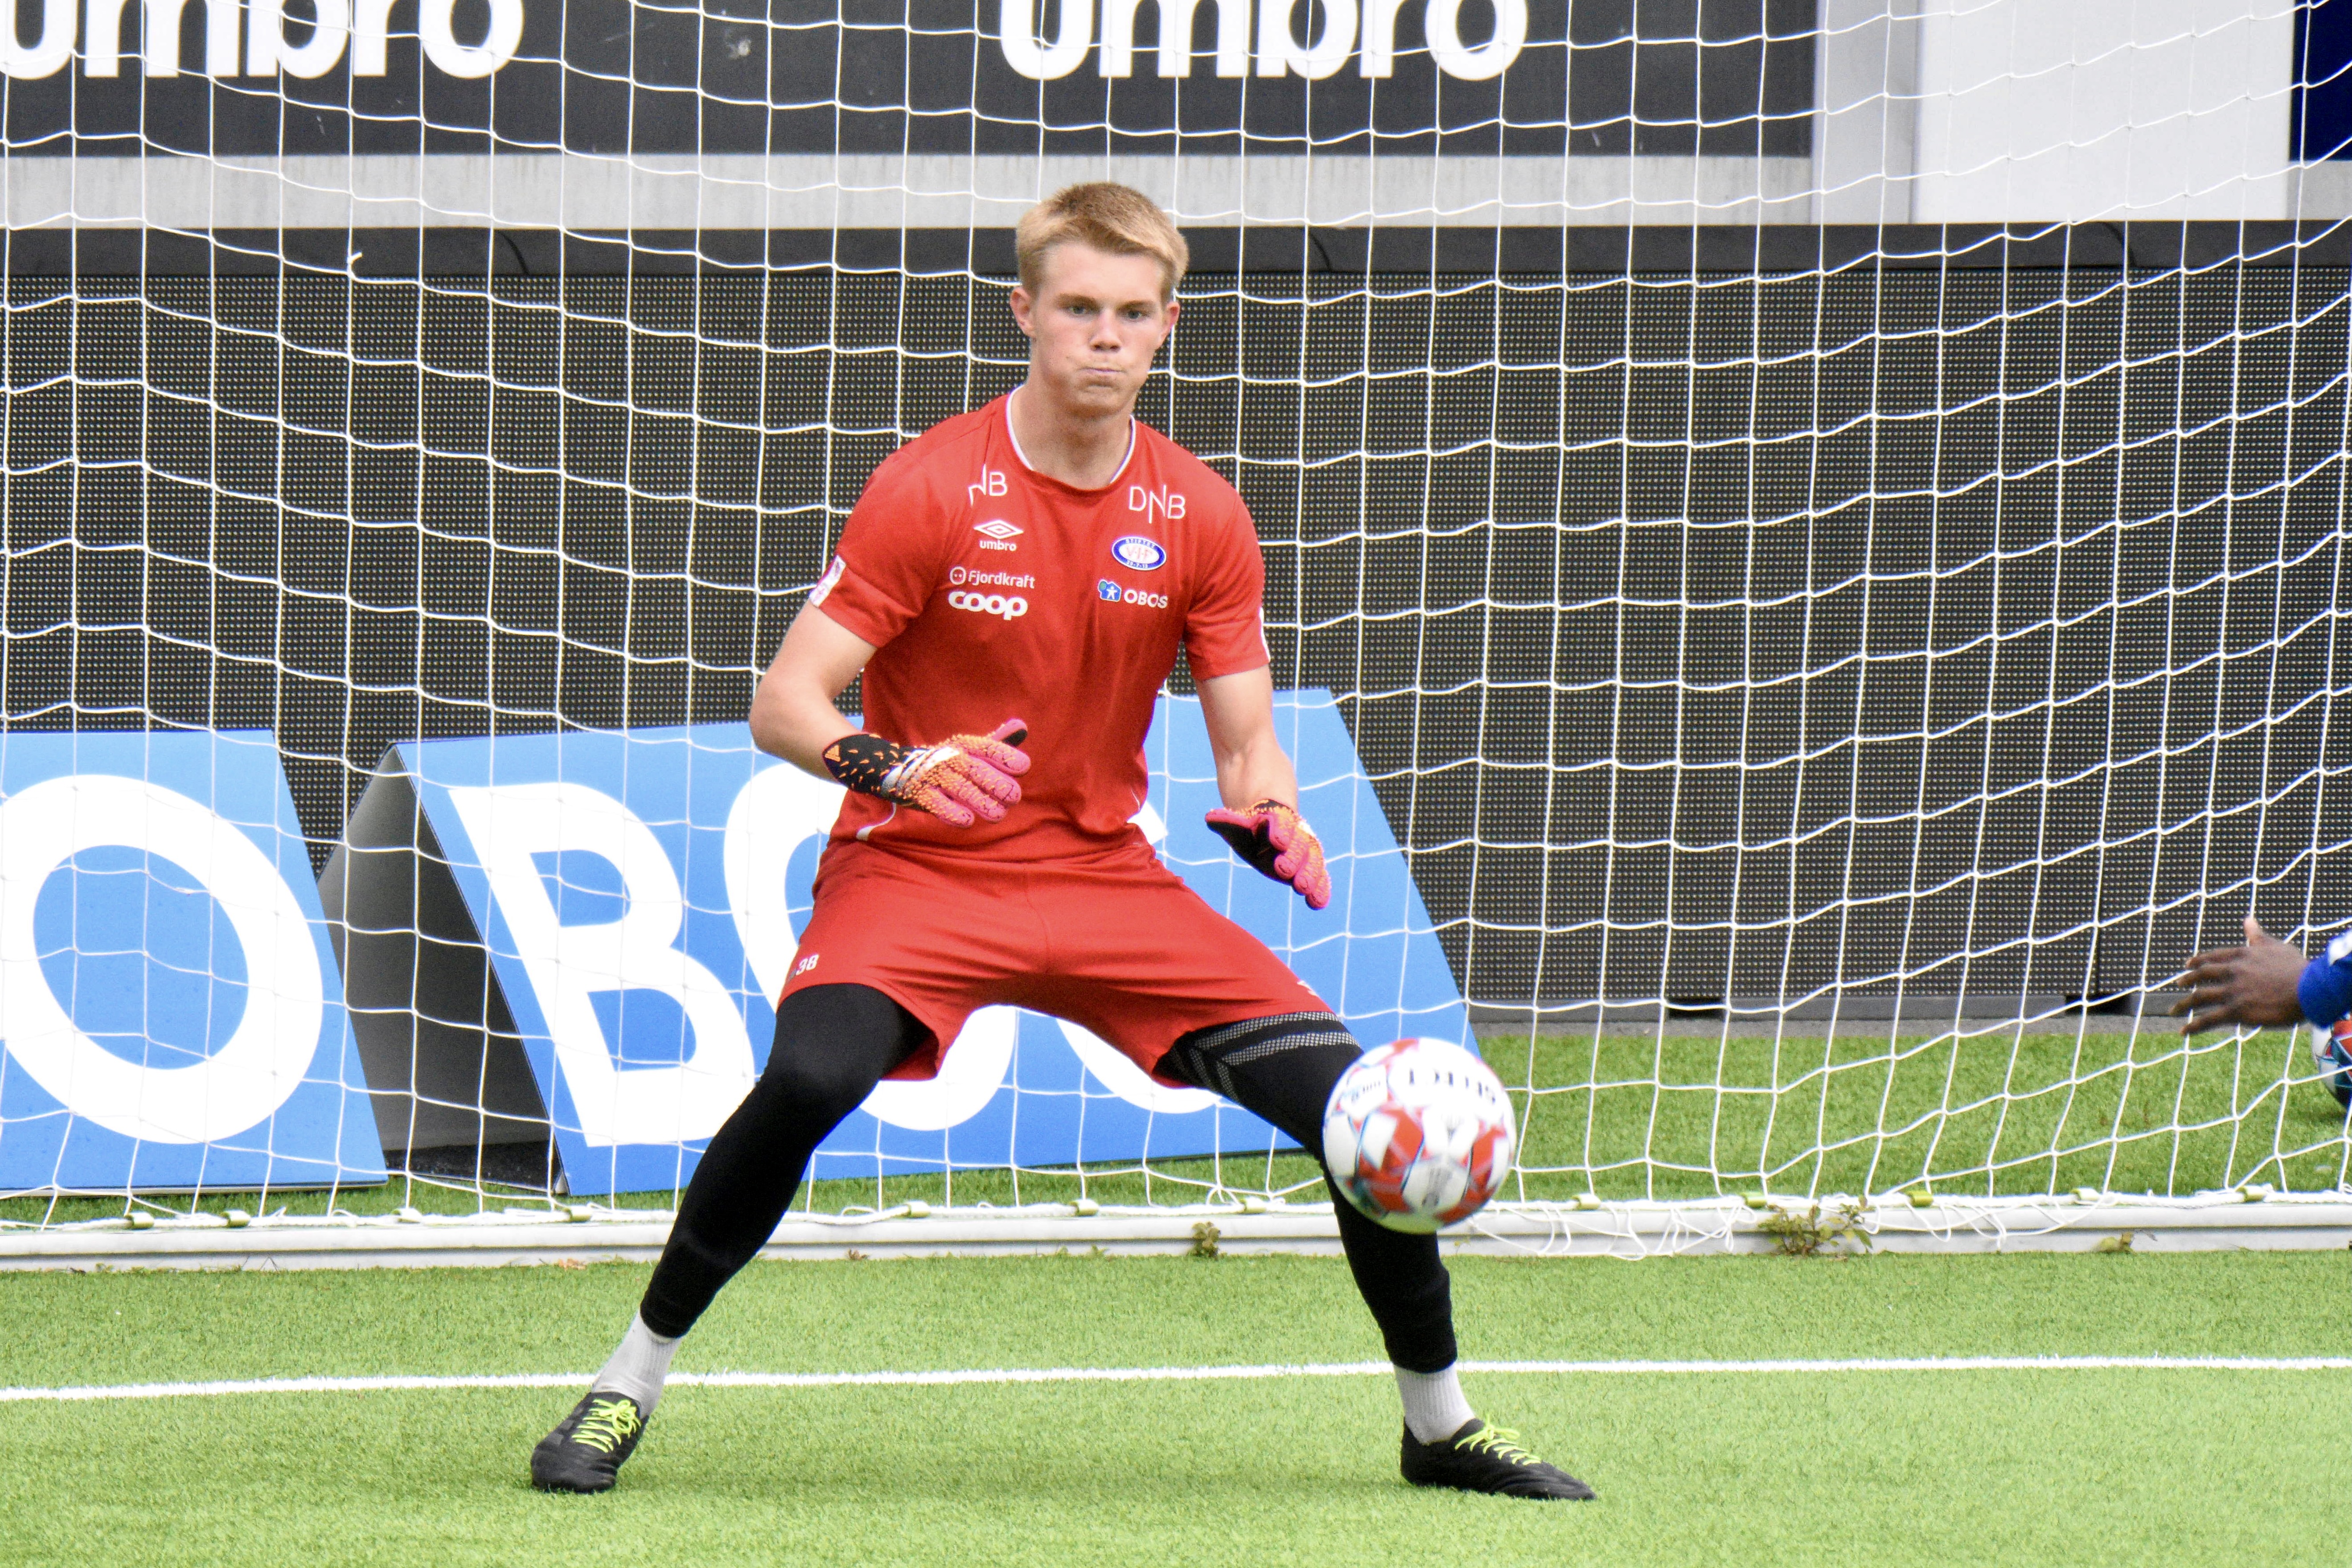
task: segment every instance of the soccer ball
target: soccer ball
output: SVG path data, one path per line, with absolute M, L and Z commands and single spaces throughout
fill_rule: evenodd
M 1406 1038 L 1369 1052 L 1353 1064 L 1337 1083 L 1326 1109 L 1323 1134 L 1325 1161 L 1339 1191 L 1364 1215 L 1391 1230 L 1425 1234 L 1470 1216 L 1492 1197 L 1510 1171 L 1516 1142 L 1515 1115 L 1499 1079 L 1474 1052 L 1442 1039 Z
M 2323 1076 L 2322 1080 L 2347 1110 L 2352 1110 L 2352 1018 L 2347 1018 L 2327 1028 L 2314 1029 L 2313 1057 Z

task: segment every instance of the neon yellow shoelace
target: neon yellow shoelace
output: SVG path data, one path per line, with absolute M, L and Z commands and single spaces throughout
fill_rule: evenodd
M 583 1418 L 573 1433 L 573 1440 L 609 1455 L 641 1428 L 642 1423 L 633 1405 L 624 1399 L 598 1401 Z
M 1517 1431 L 1486 1426 L 1461 1441 L 1461 1447 L 1474 1452 L 1489 1453 L 1514 1464 L 1533 1465 L 1541 1462 L 1519 1445 Z

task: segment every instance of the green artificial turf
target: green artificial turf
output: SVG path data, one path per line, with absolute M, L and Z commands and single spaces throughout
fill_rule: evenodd
M 2347 1179 L 2346 1111 L 2318 1079 L 2304 1029 L 2187 1040 L 2153 1021 L 2143 1032 L 2021 1033 L 2012 1026 L 1930 1037 L 1858 1032 L 1819 1037 L 1627 1031 L 1485 1040 L 1482 1051 L 1507 1084 L 1538 1086 L 1518 1098 L 1524 1126 L 1520 1161 L 1529 1197 L 1699 1197 L 1759 1185 L 1790 1193 L 1874 1193 L 1921 1184 L 1948 1194 L 2037 1194 L 2076 1189 L 2181 1194 L 2258 1181 L 2297 1191 L 2333 1189 Z
M 618 1491 L 601 1500 L 539 1497 L 523 1481 L 526 1450 L 572 1398 L 559 1390 L 477 1390 L 4 1405 L 9 1446 L 0 1474 L 0 1562 L 144 1563 L 2330 1563 L 2352 1560 L 2352 1531 L 2329 1480 L 2352 1436 L 2352 1372 L 2126 1371 L 1470 1375 L 1480 1410 L 1594 1482 L 1598 1504 L 1549 1505 L 1414 1492 L 1394 1476 L 1395 1396 L 1380 1377 L 1235 1383 L 673 1391 Z M 2334 1254 L 1454 1262 L 1465 1354 L 1496 1360 L 2092 1354 L 2352 1354 L 2352 1256 Z M 755 1264 L 726 1293 L 679 1353 L 683 1370 L 837 1371 L 1377 1360 L 1379 1345 L 1336 1259 L 1065 1258 Z M 599 1362 L 644 1285 L 643 1268 L 0 1278 L 0 1310 L 18 1330 L 0 1348 L 0 1386 L 325 1374 L 583 1371 Z
M 2352 1178 L 2345 1111 L 2316 1077 L 2304 1030 L 2183 1039 L 2154 1019 L 2143 1032 L 2018 1033 L 2013 1027 L 1927 1037 L 1854 1030 L 1830 1037 L 1614 1028 L 1577 1035 L 1486 1037 L 1480 1048 L 1514 1094 L 1521 1121 L 1520 1181 L 1507 1198 L 1702 1198 L 1760 1188 L 1792 1195 L 1874 1193 L 1915 1186 L 1959 1196 L 2099 1190 L 2181 1195 L 2259 1181 L 2291 1191 L 2333 1190 Z M 1317 1168 L 1303 1156 L 1167 1160 L 1086 1171 L 923 1173 L 810 1184 L 798 1206 L 832 1213 L 905 1203 L 1184 1203 L 1238 1192 L 1292 1191 L 1321 1200 Z M 523 1191 L 397 1175 L 384 1186 L 339 1191 L 155 1196 L 155 1208 L 380 1214 L 411 1205 L 431 1213 L 466 1213 L 530 1198 Z M 54 1223 L 121 1214 L 122 1196 L 0 1199 L 0 1220 Z M 668 1208 L 672 1193 L 622 1194 L 622 1206 Z

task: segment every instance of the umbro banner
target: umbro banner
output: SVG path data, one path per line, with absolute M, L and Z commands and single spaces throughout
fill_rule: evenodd
M 390 1148 L 553 1136 L 572 1193 L 665 1190 L 686 1183 L 699 1152 L 759 1073 L 810 907 L 815 866 L 842 791 L 753 750 L 746 724 L 425 742 L 394 748 L 326 878 L 329 905 L 344 922 L 355 1012 Z M 1196 700 L 1162 698 L 1149 741 L 1151 790 L 1137 823 L 1196 891 L 1281 953 L 1370 1044 L 1413 1033 L 1466 1038 L 1467 1011 L 1397 844 L 1330 697 L 1319 691 L 1279 695 L 1276 718 L 1302 779 L 1303 807 L 1330 848 L 1334 906 L 1320 914 L 1234 861 L 1201 818 L 1218 800 L 1209 744 Z M 1083 1027 L 1001 1006 L 974 1015 L 932 1081 L 886 1081 L 817 1152 L 817 1178 L 944 1168 L 1057 1165 L 1274 1148 L 1274 1131 L 1206 1092 L 1159 1085 Z
M 316 885 L 272 736 L 267 732 L 17 732 L 0 736 L 0 1189 L 209 1189 L 373 1183 L 385 1176 Z
M 628 155 L 1228 155 L 1253 153 L 1632 153 L 1637 104 L 1657 152 L 1699 152 L 1700 38 L 1709 42 L 1706 130 L 1766 152 L 1801 152 L 1811 100 L 1813 7 L 1804 0 L 1736 0 L 1702 19 L 1671 0 L 876 0 L 840 5 L 667 7 L 605 0 L 26 0 L 0 60 L 10 85 L 10 151 L 43 155 L 346 156 L 566 151 Z
M 7 81 L 9 222 L 206 229 L 476 227 L 716 231 L 1009 227 L 1044 189 L 1105 174 L 1142 184 L 1193 223 L 1457 222 L 1465 201 L 1505 224 L 1557 224 L 1569 193 L 1626 184 L 1630 155 L 1733 156 L 1726 189 L 1802 205 L 1814 106 L 1815 5 L 1802 0 L 861 0 L 861 4 L 663 5 L 601 0 L 22 0 L 0 53 Z M 355 264 L 391 240 L 355 238 Z

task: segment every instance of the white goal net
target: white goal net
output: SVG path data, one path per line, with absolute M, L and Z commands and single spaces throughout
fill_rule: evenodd
M 2259 920 L 2309 950 L 2352 922 L 2352 644 L 2342 636 L 2352 242 L 2352 0 L 709 0 L 697 6 L 608 0 L 47 0 L 0 35 L 8 93 L 5 626 L 0 679 L 0 1226 L 40 1228 L 129 1214 L 471 1212 L 575 1200 L 662 1210 L 761 1058 L 831 796 L 750 751 L 750 693 L 877 462 L 908 437 L 1015 384 L 1025 349 L 1006 311 L 1013 221 L 1062 183 L 1108 176 L 1161 199 L 1192 239 L 1181 326 L 1141 411 L 1236 484 L 1259 522 L 1281 713 L 1346 894 L 1326 920 L 1265 900 L 1197 823 L 1213 786 L 1181 667 L 1154 733 L 1149 832 L 1175 868 L 1291 959 L 1367 1037 L 1475 1034 L 1523 1118 L 1517 1202 L 1929 1193 L 1953 1197 L 2346 1186 L 2346 1113 L 2304 1030 L 2182 1037 L 2165 1016 L 2183 959 Z M 1153 1083 L 1083 1031 L 1004 1011 L 976 1020 L 937 1085 L 887 1085 L 821 1152 L 804 1206 L 1318 1200 L 1312 1163 L 1205 1095 Z M 539 928 L 614 932 L 585 969 L 542 960 Z

